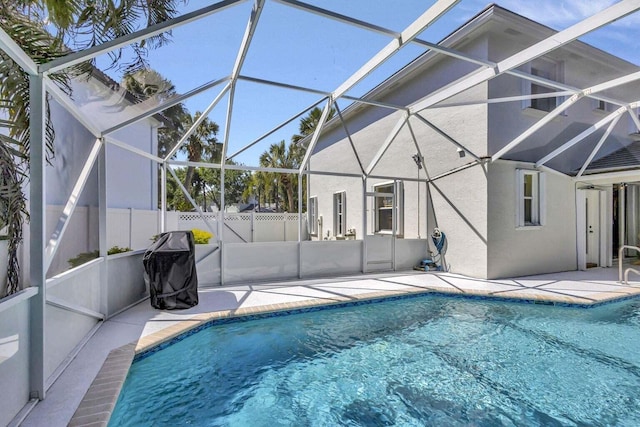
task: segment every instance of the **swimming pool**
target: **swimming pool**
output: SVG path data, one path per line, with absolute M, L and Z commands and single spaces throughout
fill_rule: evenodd
M 442 425 L 507 426 L 538 425 L 640 425 L 640 301 L 634 300 L 588 309 L 428 296 L 212 326 L 134 362 L 110 421 L 111 426 L 171 425 L 228 426 Z

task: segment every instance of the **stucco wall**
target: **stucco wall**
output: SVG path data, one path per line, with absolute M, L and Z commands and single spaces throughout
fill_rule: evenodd
M 390 182 L 392 178 L 403 179 L 426 179 L 426 173 L 433 177 L 468 164 L 474 160 L 468 153 L 465 157 L 460 157 L 457 147 L 448 139 L 419 119 L 413 117 L 403 127 L 372 171 L 371 176 L 387 177 L 367 179 L 367 191 L 373 191 L 373 186 L 385 182 Z M 396 112 L 368 124 L 350 135 L 358 156 L 357 158 L 346 136 L 316 152 L 311 158 L 310 167 L 314 170 L 361 174 L 358 158 L 366 170 L 401 117 L 402 112 Z M 486 105 L 473 106 L 436 108 L 423 111 L 420 115 L 478 157 L 486 155 Z M 333 228 L 333 193 L 340 191 L 347 191 L 347 228 L 356 228 L 357 236 L 362 236 L 362 182 L 361 178 L 318 175 L 311 175 L 309 196 L 318 196 L 318 212 L 323 218 L 323 237 L 329 229 L 331 237 L 335 235 Z M 426 223 L 426 185 L 405 180 L 404 187 L 404 210 L 405 238 L 425 237 Z M 486 84 L 480 84 L 464 93 L 469 99 L 486 98 Z M 424 168 L 419 171 L 412 157 L 417 151 L 414 135 L 424 159 Z M 369 197 L 366 208 L 369 212 L 367 232 L 372 233 L 373 215 L 373 200 Z M 363 118 L 359 115 L 348 119 L 347 128 L 353 120 L 359 123 Z M 335 129 L 328 138 L 337 138 Z M 374 115 L 366 117 L 374 120 Z M 422 77 L 428 79 L 428 74 Z
M 451 272 L 457 273 L 472 277 L 487 278 L 487 177 L 484 166 L 476 165 L 441 178 L 429 184 L 432 210 L 429 216 L 429 233 L 437 225 L 447 236 L 448 247 L 445 258 Z
M 578 101 L 531 136 L 503 155 L 504 159 L 535 162 L 611 113 L 596 109 L 596 101 L 586 97 Z M 556 62 L 559 81 L 575 88 L 586 88 L 638 70 L 630 64 L 579 43 L 575 43 L 544 56 L 546 60 Z M 525 107 L 524 101 L 513 101 L 493 104 L 489 105 L 489 127 L 488 132 L 489 154 L 493 155 L 500 149 L 544 117 L 547 112 Z M 567 172 L 580 168 L 606 129 L 605 127 L 550 161 L 546 165 L 560 171 Z M 489 81 L 489 97 L 493 99 L 497 98 L 523 95 L 527 83 L 522 79 L 505 74 Z M 631 118 L 626 114 L 618 123 L 602 148 L 598 152 L 597 159 L 632 142 L 628 136 L 632 126 Z M 490 36 L 490 57 L 495 60 L 503 58 L 521 47 L 521 43 L 516 43 L 512 37 L 503 34 Z M 632 98 L 636 99 L 632 93 L 638 90 L 637 86 L 628 85 L 608 90 L 605 95 L 620 99 Z M 521 68 L 525 72 L 529 72 L 526 64 Z
M 516 228 L 517 191 L 516 168 L 521 167 L 531 168 L 530 164 L 505 161 L 499 161 L 488 165 L 489 178 L 488 209 L 488 278 L 501 278 L 543 273 L 573 270 L 577 269 L 576 236 L 575 187 L 571 179 L 552 172 L 544 172 L 546 183 L 544 191 L 546 200 L 545 222 L 543 226 Z
M 62 205 L 66 203 L 95 140 L 94 136 L 57 102 L 51 101 L 51 121 L 56 124 L 55 155 L 46 169 L 47 203 L 51 205 Z M 107 145 L 107 171 L 108 177 L 107 188 L 108 206 L 118 208 L 157 209 L 157 166 L 150 160 L 126 151 L 118 147 Z M 100 96 L 104 89 L 98 82 L 74 81 L 74 101 L 95 125 L 103 129 L 126 117 L 121 110 L 124 106 L 116 107 Z M 157 122 L 153 119 L 146 119 L 135 123 L 115 133 L 114 137 L 136 148 L 155 154 L 157 150 Z M 78 205 L 97 205 L 98 201 L 97 175 L 95 165 Z

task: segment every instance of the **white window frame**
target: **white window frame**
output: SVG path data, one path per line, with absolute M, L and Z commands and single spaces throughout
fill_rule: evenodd
M 395 201 L 395 206 L 388 206 L 382 207 L 377 204 L 378 197 L 374 197 L 373 211 L 374 215 L 373 225 L 375 234 L 393 234 L 393 229 L 380 229 L 380 210 L 386 210 L 393 209 L 393 213 L 395 213 L 396 229 L 396 236 L 401 237 L 404 235 L 404 185 L 403 181 L 398 180 L 380 183 L 373 186 L 374 193 L 389 193 L 382 188 L 391 186 Z
M 523 70 L 530 74 L 546 78 L 546 79 L 562 83 L 564 82 L 564 63 L 543 58 L 538 58 L 522 67 Z M 545 100 L 550 98 L 535 99 L 524 99 L 522 102 L 522 109 L 530 109 L 545 112 L 549 112 L 558 107 L 565 99 L 565 97 L 556 97 L 554 106 L 549 110 L 537 108 L 536 104 L 539 101 Z M 557 89 L 539 84 L 523 78 L 522 83 L 522 95 L 530 95 L 534 92 L 533 88 L 537 87 L 541 88 L 545 91 L 553 92 L 557 91 Z M 561 115 L 566 115 L 566 110 L 561 113 Z M 539 74 L 548 74 L 546 76 Z
M 309 222 L 309 235 L 316 237 L 318 236 L 318 196 L 313 196 L 309 198 L 308 220 Z
M 516 227 L 522 229 L 533 229 L 542 227 L 545 222 L 546 203 L 545 192 L 545 187 L 546 177 L 544 173 L 539 171 L 527 169 L 517 169 L 517 180 L 516 223 Z M 525 195 L 525 180 L 527 176 L 531 176 L 532 187 L 530 196 Z M 530 215 L 531 221 L 524 220 L 527 216 L 526 200 L 530 200 Z
M 344 236 L 347 230 L 346 227 L 346 191 L 341 191 L 333 194 L 333 228 L 334 236 L 339 237 Z
M 637 136 L 640 132 L 637 125 L 636 124 L 632 117 L 628 117 L 629 121 L 629 134 L 631 135 L 635 135 Z M 640 108 L 635 108 L 631 110 L 631 114 L 633 114 L 640 119 Z

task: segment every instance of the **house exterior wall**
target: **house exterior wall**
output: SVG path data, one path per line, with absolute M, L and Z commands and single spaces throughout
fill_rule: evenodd
M 371 173 L 375 177 L 366 180 L 366 192 L 374 191 L 374 185 L 392 182 L 394 178 L 404 181 L 403 237 L 408 239 L 428 237 L 436 223 L 446 232 L 450 242 L 447 258 L 453 271 L 477 277 L 486 277 L 486 176 L 480 167 L 474 167 L 442 179 L 433 187 L 429 198 L 426 183 L 406 180 L 426 179 L 426 173 L 433 177 L 467 165 L 475 160 L 469 155 L 461 158 L 456 147 L 452 142 L 419 119 L 412 116 L 402 128 Z M 351 138 L 350 142 L 342 125 L 335 125 L 324 132 L 310 161 L 310 169 L 361 175 L 362 170 L 359 164 L 366 170 L 393 129 L 402 118 L 404 112 L 366 106 L 343 113 Z M 318 198 L 318 214 L 322 221 L 318 239 L 335 238 L 333 226 L 333 194 L 344 190 L 347 195 L 347 215 L 346 228 L 355 228 L 358 240 L 363 237 L 363 203 L 367 218 L 366 234 L 373 234 L 375 225 L 374 198 L 368 197 L 364 201 L 362 177 L 311 175 L 309 196 Z M 485 156 L 487 144 L 486 105 L 465 106 L 432 108 L 420 112 L 421 116 L 478 157 Z M 382 90 L 379 99 L 392 103 L 405 105 L 417 101 L 478 67 L 461 61 L 440 57 L 431 61 L 427 72 L 417 67 L 405 76 L 402 84 Z M 487 84 L 480 84 L 447 101 L 484 100 L 487 96 Z M 465 50 L 477 56 L 486 56 L 487 38 L 479 37 L 464 45 Z M 425 168 L 419 170 L 412 157 L 419 149 L 423 156 Z M 437 222 L 428 217 L 427 210 L 436 216 Z
M 55 156 L 47 167 L 46 183 L 47 205 L 65 205 L 95 141 L 94 136 L 56 101 L 52 100 L 50 104 L 52 122 L 56 123 Z M 114 208 L 157 209 L 157 166 L 150 160 L 107 144 L 107 205 Z M 106 117 L 109 121 L 94 124 L 102 129 L 126 117 L 122 114 L 105 114 L 105 110 L 120 111 L 120 107 L 116 108 L 100 97 L 105 91 L 104 85 L 92 79 L 88 80 L 77 80 L 73 82 L 73 98 L 90 122 L 97 117 Z M 132 124 L 114 133 L 115 138 L 132 146 L 153 154 L 157 153 L 157 120 L 150 118 Z M 98 206 L 97 169 L 95 165 L 84 190 L 77 204 Z
M 146 210 L 156 210 L 158 206 L 158 164 L 150 160 L 112 145 L 107 145 L 107 203 L 110 208 L 130 208 Z M 135 123 L 114 133 L 114 137 L 135 147 L 154 155 L 157 155 L 157 125 L 149 120 Z
M 487 277 L 491 279 L 573 270 L 577 269 L 575 186 L 571 178 L 551 171 L 541 172 L 545 175 L 544 196 L 543 226 L 535 227 L 517 227 L 517 205 L 516 172 L 518 168 L 531 169 L 532 165 L 527 163 L 504 161 L 498 161 L 488 164 L 488 213 L 487 218 L 488 240 L 488 266 Z
M 586 97 L 581 99 L 502 157 L 506 159 L 535 162 L 608 115 L 619 107 L 609 104 L 610 111 L 598 110 L 596 100 Z M 542 58 L 556 64 L 560 81 L 572 87 L 585 88 L 637 71 L 638 67 L 578 42 L 574 42 Z M 526 107 L 522 100 L 504 103 L 489 104 L 488 154 L 492 155 L 544 117 L 548 112 Z M 551 34 L 550 30 L 529 24 L 526 28 L 528 34 L 509 37 L 503 33 L 490 35 L 489 58 L 495 61 L 514 53 L 523 47 Z M 606 127 L 545 164 L 563 172 L 571 172 L 579 169 L 604 132 Z M 504 74 L 489 81 L 489 98 L 494 98 L 524 95 L 527 82 L 513 76 Z M 629 136 L 632 123 L 630 116 L 625 115 L 618 123 L 606 142 L 598 152 L 599 158 L 631 143 Z M 639 91 L 637 85 L 626 85 L 608 90 L 604 94 L 618 99 L 635 98 L 631 93 Z M 530 64 L 521 67 L 524 72 L 530 72 Z M 558 98 L 558 105 L 566 99 Z
M 485 166 L 478 164 L 429 183 L 429 191 L 430 209 L 428 216 L 430 234 L 434 227 L 438 227 L 446 234 L 447 242 L 446 262 L 450 271 L 472 277 L 487 278 L 487 241 L 487 206 L 488 182 Z

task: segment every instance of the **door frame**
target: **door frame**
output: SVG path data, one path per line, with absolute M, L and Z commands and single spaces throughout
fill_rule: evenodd
M 610 266 L 607 248 L 609 247 L 607 228 L 607 219 L 609 215 L 607 191 L 597 188 L 592 187 L 576 189 L 576 228 L 577 250 L 577 264 L 578 270 L 586 270 L 586 234 L 587 230 L 586 215 L 586 201 L 588 192 L 597 193 L 599 210 L 599 250 L 598 263 L 600 267 Z

